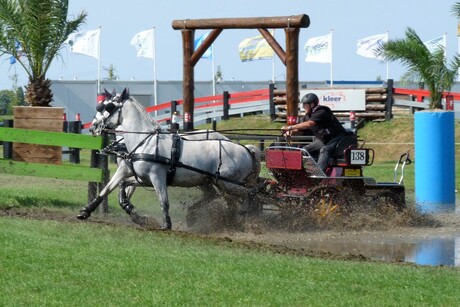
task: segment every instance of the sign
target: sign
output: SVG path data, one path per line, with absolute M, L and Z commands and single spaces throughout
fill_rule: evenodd
M 301 98 L 308 93 L 313 93 L 317 95 L 319 99 L 319 104 L 327 106 L 333 111 L 366 111 L 366 100 L 365 89 L 313 89 L 309 90 L 300 90 L 300 98 Z
M 366 165 L 368 160 L 367 155 L 367 151 L 364 149 L 354 149 L 350 151 L 350 155 L 349 162 L 351 165 Z

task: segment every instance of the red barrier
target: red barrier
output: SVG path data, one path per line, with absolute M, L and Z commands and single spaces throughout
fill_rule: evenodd
M 423 102 L 423 99 L 430 96 L 430 92 L 428 90 L 420 89 L 410 89 L 398 88 L 394 88 L 393 91 L 394 94 L 409 95 L 415 96 L 417 102 Z M 449 95 L 453 96 L 454 101 L 455 100 L 460 100 L 460 93 L 450 92 L 443 92 L 443 98 L 447 97 Z
M 260 90 L 247 91 L 245 92 L 231 93 L 229 96 L 229 104 L 247 103 L 252 101 L 269 100 L 269 89 L 262 89 Z M 195 98 L 195 109 L 202 109 L 219 106 L 223 106 L 223 94 L 219 95 Z M 171 101 L 154 106 L 146 107 L 146 111 L 149 113 L 162 110 L 169 110 L 171 107 Z M 91 125 L 90 121 L 89 123 L 82 124 L 82 129 L 88 129 Z M 176 100 L 178 105 L 182 105 L 184 100 Z M 170 119 L 157 120 L 159 122 L 163 122 Z

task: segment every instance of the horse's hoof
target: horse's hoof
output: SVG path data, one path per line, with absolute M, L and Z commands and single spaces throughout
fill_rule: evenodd
M 83 220 L 88 219 L 90 217 L 90 213 L 87 211 L 83 209 L 84 210 L 81 210 L 79 214 L 77 216 L 78 219 Z
M 168 216 L 167 216 L 163 218 L 163 225 L 161 229 L 164 230 L 170 230 L 172 229 L 172 225 L 171 218 Z
M 172 229 L 172 225 L 163 225 L 161 228 L 161 230 L 168 231 Z

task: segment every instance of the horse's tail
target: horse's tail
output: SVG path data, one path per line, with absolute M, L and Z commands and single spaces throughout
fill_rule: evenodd
M 258 180 L 261 168 L 261 155 L 260 151 L 258 147 L 253 145 L 245 145 L 246 149 L 251 153 L 253 164 L 251 171 L 245 181 L 247 187 L 253 187 L 257 185 L 258 184 Z

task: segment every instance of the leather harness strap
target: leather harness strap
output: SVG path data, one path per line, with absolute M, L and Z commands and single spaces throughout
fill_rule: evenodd
M 220 175 L 220 168 L 222 164 L 222 149 L 221 140 L 219 140 L 219 165 L 217 170 L 214 174 L 210 172 L 197 168 L 184 164 L 180 160 L 181 147 L 180 149 L 181 142 L 180 141 L 181 139 L 179 135 L 175 134 L 173 137 L 173 141 L 171 151 L 171 158 L 167 158 L 159 155 L 158 152 L 158 137 L 157 142 L 156 150 L 155 154 L 137 153 L 132 153 L 127 156 L 127 160 L 131 166 L 133 162 L 137 162 L 139 161 L 157 163 L 171 166 L 167 173 L 167 184 L 171 185 L 175 175 L 176 171 L 176 167 L 181 167 L 195 172 L 213 177 L 217 180 L 221 180 L 245 187 L 245 183 L 227 178 Z M 138 148 L 139 146 L 135 147 Z

